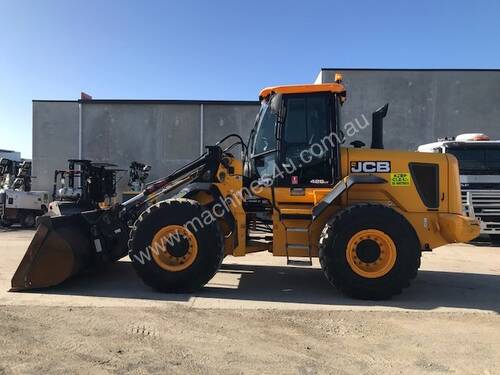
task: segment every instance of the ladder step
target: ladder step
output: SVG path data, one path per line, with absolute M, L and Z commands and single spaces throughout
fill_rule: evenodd
M 308 213 L 296 213 L 292 214 L 282 213 L 281 216 L 282 219 L 293 220 L 307 220 L 311 221 L 312 219 L 312 215 L 309 211 Z
M 288 232 L 308 232 L 308 228 L 298 227 L 287 227 L 286 230 Z
M 296 208 L 293 210 L 282 210 L 281 214 L 281 218 L 285 220 L 297 220 L 300 222 L 285 223 L 285 246 L 287 265 L 302 266 L 312 266 L 311 247 L 309 241 L 311 221 L 312 217 L 310 209 L 297 210 Z M 299 258 L 307 254 L 308 258 L 298 260 L 296 259 L 290 259 L 290 255 Z
M 312 261 L 311 259 L 303 260 L 297 260 L 287 259 L 287 265 L 302 266 L 312 266 Z
M 287 249 L 309 249 L 309 246 L 301 244 L 288 244 L 286 245 Z

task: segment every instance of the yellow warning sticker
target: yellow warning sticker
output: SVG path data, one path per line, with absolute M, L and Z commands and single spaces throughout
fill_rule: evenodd
M 394 186 L 410 186 L 411 178 L 410 173 L 391 173 L 391 185 Z

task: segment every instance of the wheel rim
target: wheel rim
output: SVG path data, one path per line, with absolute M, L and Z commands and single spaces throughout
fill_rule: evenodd
M 170 225 L 162 228 L 156 233 L 151 244 L 151 252 L 154 260 L 158 266 L 165 270 L 173 272 L 178 272 L 186 269 L 192 265 L 196 258 L 198 253 L 198 245 L 195 237 L 193 233 L 182 226 L 178 225 Z
M 356 233 L 349 241 L 346 250 L 346 258 L 352 270 L 357 274 L 366 278 L 378 278 L 384 276 L 393 268 L 396 261 L 397 251 L 393 240 L 385 233 L 379 230 L 373 229 L 367 229 Z

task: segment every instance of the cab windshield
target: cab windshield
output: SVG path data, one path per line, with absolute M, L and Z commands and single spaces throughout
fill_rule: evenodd
M 500 173 L 500 147 L 469 147 L 465 148 L 448 148 L 446 152 L 453 154 L 458 159 L 460 172 L 463 174 L 471 174 Z
M 257 115 L 255 128 L 252 132 L 252 136 L 250 150 L 253 156 L 269 152 L 276 150 L 276 141 L 275 130 L 277 115 L 272 109 L 267 99 L 262 102 L 259 114 Z

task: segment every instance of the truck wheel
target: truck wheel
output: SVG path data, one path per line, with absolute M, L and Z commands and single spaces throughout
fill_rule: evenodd
M 419 240 L 413 228 L 403 216 L 392 209 L 382 205 L 360 204 L 346 208 L 334 216 L 325 226 L 320 237 L 319 250 L 319 257 L 322 269 L 328 280 L 343 293 L 356 298 L 377 300 L 389 298 L 401 292 L 402 288 L 409 286 L 410 280 L 416 277 L 420 262 L 421 253 Z
M 136 271 L 145 283 L 155 289 L 164 292 L 190 292 L 198 289 L 205 285 L 215 274 L 219 268 L 224 254 L 223 238 L 217 220 L 212 216 L 213 220 L 206 224 L 208 214 L 199 203 L 193 200 L 179 198 L 162 201 L 150 207 L 142 213 L 135 223 L 130 233 L 129 248 L 129 255 Z
M 36 220 L 36 216 L 34 213 L 30 212 L 29 212 L 21 215 L 20 219 L 20 223 L 22 228 L 32 228 L 35 226 Z
M 490 240 L 493 244 L 500 244 L 500 234 L 490 234 L 489 236 Z
M 7 220 L 1 220 L 0 223 L 1 226 L 7 228 L 11 227 L 12 226 L 12 222 Z

